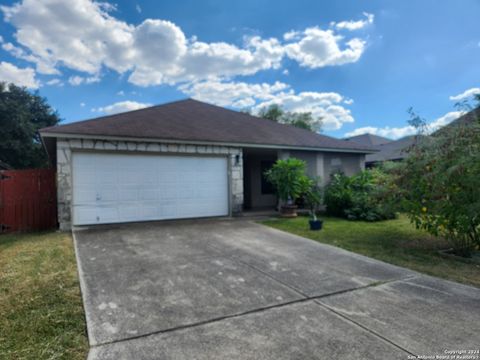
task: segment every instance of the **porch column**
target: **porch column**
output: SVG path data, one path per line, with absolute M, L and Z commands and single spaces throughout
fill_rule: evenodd
M 328 180 L 328 179 L 325 178 L 324 159 L 324 154 L 320 152 L 317 152 L 316 157 L 316 175 L 321 178 L 320 179 L 319 185 L 322 186 L 326 184 Z

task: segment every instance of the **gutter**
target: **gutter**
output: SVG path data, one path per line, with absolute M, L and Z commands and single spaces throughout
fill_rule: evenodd
M 124 141 L 136 141 L 173 144 L 179 144 L 177 143 L 192 145 L 211 145 L 232 147 L 251 148 L 276 149 L 281 150 L 297 150 L 312 151 L 352 153 L 371 154 L 379 151 L 375 149 L 366 150 L 356 149 L 333 148 L 311 147 L 306 147 L 287 145 L 274 145 L 262 144 L 242 143 L 226 142 L 204 141 L 174 140 L 149 138 L 129 137 L 90 135 L 69 134 L 49 132 L 40 133 L 43 143 L 43 137 L 61 138 L 70 139 L 82 139 L 101 140 Z

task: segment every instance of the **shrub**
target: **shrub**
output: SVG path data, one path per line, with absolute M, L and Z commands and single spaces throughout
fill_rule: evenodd
M 436 236 L 443 236 L 451 245 L 457 255 L 470 256 L 475 249 L 480 247 L 480 123 L 476 122 L 466 126 L 451 126 L 436 134 L 424 139 L 412 148 L 402 168 L 397 174 L 397 184 L 403 199 L 402 203 L 409 217 L 416 227 L 423 229 Z
M 394 209 L 388 204 L 382 202 L 382 195 L 385 184 L 390 183 L 385 179 L 389 176 L 380 170 L 365 170 L 353 176 L 349 177 L 343 174 L 339 173 L 333 175 L 331 181 L 327 187 L 325 193 L 325 204 L 329 215 L 337 216 L 346 218 L 350 220 L 357 220 L 376 221 L 395 217 Z
M 351 179 L 342 173 L 336 173 L 331 176 L 330 182 L 325 190 L 325 196 L 324 201 L 329 215 L 341 217 L 346 217 L 345 210 L 351 208 L 352 204 L 352 200 Z

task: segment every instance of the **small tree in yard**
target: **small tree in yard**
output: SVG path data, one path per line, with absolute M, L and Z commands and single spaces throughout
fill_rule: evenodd
M 306 184 L 306 190 L 303 195 L 304 200 L 306 204 L 310 210 L 310 214 L 313 221 L 317 221 L 317 212 L 322 200 L 322 191 L 318 185 L 319 179 L 308 179 L 308 184 Z
M 267 180 L 273 184 L 280 199 L 287 204 L 293 204 L 304 192 L 309 180 L 305 173 L 305 169 L 306 165 L 304 161 L 294 158 L 289 158 L 284 160 L 277 160 L 271 169 L 267 170 L 265 173 Z
M 282 203 L 282 214 L 286 216 L 296 216 L 295 208 L 296 210 L 295 201 L 303 194 L 304 194 L 311 185 L 311 181 L 305 173 L 306 162 L 295 158 L 289 158 L 284 160 L 277 160 L 271 169 L 267 170 L 265 173 L 267 180 L 273 184 L 276 190 L 278 196 Z
M 423 229 L 436 236 L 443 236 L 452 246 L 455 254 L 468 257 L 475 249 L 480 247 L 480 121 L 466 126 L 454 126 L 429 137 L 425 137 L 410 149 L 408 158 L 400 166 L 395 169 L 396 182 L 403 200 L 403 208 L 417 228 Z

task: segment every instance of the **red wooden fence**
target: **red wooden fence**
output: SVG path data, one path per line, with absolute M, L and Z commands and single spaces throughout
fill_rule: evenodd
M 55 169 L 33 169 L 31 170 L 6 170 L 0 171 L 0 232 L 28 231 L 49 229 L 57 226 Z

